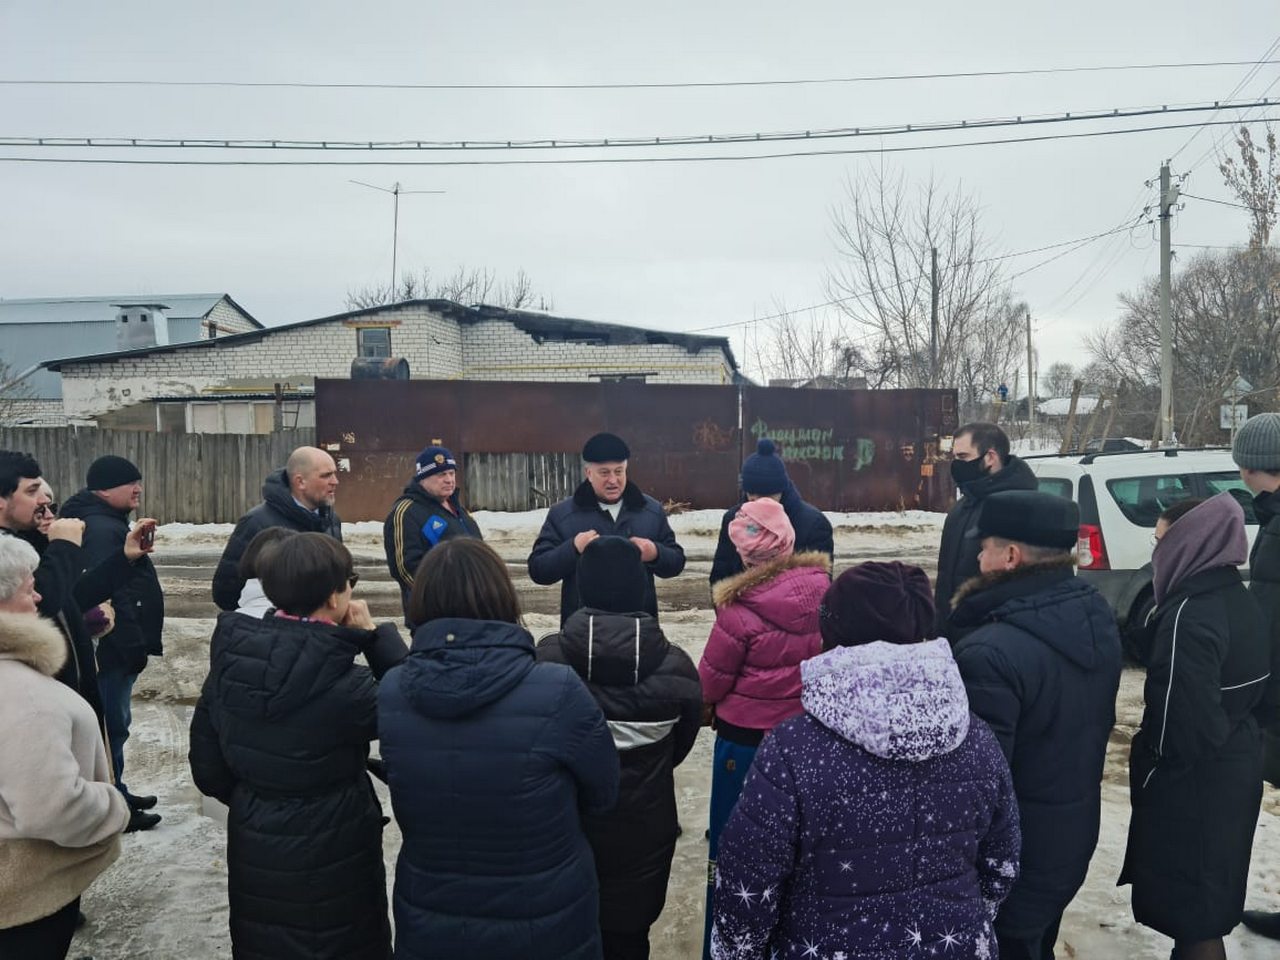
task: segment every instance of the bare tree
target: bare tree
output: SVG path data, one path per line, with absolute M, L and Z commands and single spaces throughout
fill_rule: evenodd
M 1274 131 L 1268 122 L 1263 144 L 1255 144 L 1248 126 L 1241 127 L 1236 139 L 1236 145 L 1241 158 L 1226 157 L 1220 163 L 1219 168 L 1225 183 L 1249 212 L 1250 222 L 1250 248 L 1266 247 L 1277 221 L 1277 204 L 1280 199 L 1280 159 L 1277 155 L 1277 141 Z
M 913 191 L 903 177 L 878 169 L 847 181 L 844 202 L 832 211 L 839 261 L 828 274 L 827 286 L 869 357 L 874 358 L 885 382 L 904 387 L 960 387 L 962 394 L 988 397 L 1015 371 L 1021 353 L 1019 331 L 1025 306 L 1014 301 L 981 228 L 981 212 L 976 200 L 959 189 L 947 193 L 933 177 Z M 931 310 L 931 250 L 938 251 L 938 322 L 936 357 L 932 347 Z
M 1043 376 L 1042 385 L 1048 396 L 1052 398 L 1058 398 L 1070 395 L 1073 383 L 1077 376 L 1077 372 L 1071 364 L 1060 360 L 1051 364 Z
M 774 315 L 767 322 L 765 342 L 756 347 L 756 361 L 762 375 L 767 379 L 808 380 L 824 377 L 846 380 L 856 375 L 866 375 L 874 366 L 857 343 L 849 337 L 841 317 L 830 313 L 807 319 L 776 302 Z
M 34 394 L 29 385 L 7 361 L 0 359 L 0 425 L 13 424 L 25 416 Z
M 485 304 L 513 309 L 552 309 L 552 299 L 534 291 L 532 281 L 522 269 L 512 277 L 503 280 L 486 268 L 459 268 L 451 275 L 439 280 L 425 266 L 419 274 L 403 273 L 394 290 L 388 285 L 373 285 L 350 290 L 347 295 L 347 309 L 356 310 L 411 300 L 444 299 L 467 305 Z

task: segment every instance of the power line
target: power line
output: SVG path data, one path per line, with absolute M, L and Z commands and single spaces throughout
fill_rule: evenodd
M 735 321 L 695 328 L 684 332 L 697 333 L 712 330 L 733 328 L 783 318 L 793 314 L 809 312 L 831 306 L 835 306 L 853 300 L 861 300 L 872 293 L 885 293 L 901 289 L 907 285 L 927 278 L 929 274 L 921 273 L 906 278 L 891 286 L 875 288 L 845 297 L 837 298 L 775 314 L 743 321 Z M 1063 247 L 1078 248 L 1100 239 L 1131 228 L 1131 224 L 1125 223 L 1116 227 L 1087 237 L 1061 241 L 1035 248 L 966 261 L 964 265 L 977 265 L 1016 258 Z M 1028 273 L 1074 250 L 1068 250 L 1007 278 L 1011 280 Z
M 1213 68 L 1278 64 L 1280 60 L 1239 61 L 1200 61 L 1102 65 L 857 76 L 711 81 L 538 83 L 432 83 L 182 80 L 145 79 L 84 79 L 0 78 L 0 85 L 87 87 L 140 87 L 296 89 L 464 91 L 657 90 L 849 84 L 1110 72 Z
M 1277 35 L 1261 57 L 1251 65 L 1251 68 L 1229 93 L 1225 99 L 1229 100 L 1238 94 L 1260 70 L 1267 60 L 1280 46 L 1280 35 Z M 1197 130 L 1169 157 L 1170 161 L 1178 156 L 1198 138 L 1203 131 L 1203 128 Z
M 1185 198 L 1198 200 L 1224 206 L 1232 207 L 1252 212 L 1268 212 L 1260 208 L 1254 207 L 1225 200 L 1204 197 L 1183 192 L 1180 195 Z
M 663 136 L 633 136 L 606 138 L 575 138 L 431 140 L 341 140 L 198 138 L 0 136 L 0 147 L 132 149 L 213 149 L 287 151 L 482 151 L 640 148 L 806 141 L 907 135 L 1144 117 L 1153 115 L 1216 112 L 1223 106 L 1220 102 L 1133 107 L 946 121 L 765 132 Z M 1276 106 L 1278 101 L 1260 99 L 1228 104 L 1239 109 Z
M 580 157 L 553 159 L 437 160 L 280 160 L 133 159 L 113 157 L 0 156 L 0 163 L 168 166 L 278 167 L 445 166 L 469 167 L 484 166 L 561 165 L 715 162 L 731 162 L 825 156 L 877 155 L 1012 144 L 1044 142 L 1187 129 L 1203 126 L 1235 125 L 1238 121 L 1207 121 L 1194 123 L 1172 124 L 1060 134 L 905 146 L 850 149 L 804 150 L 769 153 L 680 156 L 600 157 Z M 1259 117 L 1254 122 L 1266 122 L 1275 118 Z

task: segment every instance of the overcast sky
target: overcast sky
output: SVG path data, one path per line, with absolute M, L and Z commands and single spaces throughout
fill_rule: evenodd
M 401 198 L 399 264 L 445 274 L 462 265 L 528 273 L 559 314 L 679 331 L 729 324 L 825 300 L 824 278 L 835 257 L 830 215 L 846 178 L 877 157 L 827 156 L 745 162 L 463 167 L 167 167 L 0 163 L 0 297 L 226 291 L 267 325 L 341 312 L 349 288 L 385 281 L 391 268 L 391 198 L 347 182 L 349 178 L 446 194 Z M 247 3 L 9 2 L 0 5 L 0 79 L 131 79 L 449 83 L 548 83 L 754 80 L 1163 62 L 1259 59 L 1280 32 L 1280 5 L 1273 0 L 1206 2 L 1027 4 L 985 1 L 882 4 L 831 2 L 646 3 L 626 10 L 596 2 Z M 805 86 L 678 90 L 432 91 L 0 86 L 0 136 L 80 136 L 431 140 L 647 136 L 767 131 L 935 121 L 1224 99 L 1249 70 L 1238 66 L 1203 69 Z M 916 182 L 933 173 L 979 198 L 995 253 L 1024 250 L 1105 231 L 1155 196 L 1142 185 L 1191 135 L 1178 131 L 900 154 L 884 161 Z M 1014 281 L 1015 293 L 1032 304 L 1042 369 L 1053 359 L 1083 360 L 1082 334 L 1117 317 L 1117 296 L 1159 268 L 1151 227 L 1092 244 Z M 1190 200 L 1175 222 L 1175 243 L 1228 244 L 1245 238 L 1244 212 Z M 1208 197 L 1228 197 L 1211 155 L 1193 170 L 1186 189 Z M 1174 172 L 1186 172 L 1228 129 L 1212 127 L 1175 158 Z M 1264 66 L 1240 95 L 1280 94 L 1280 65 Z M 884 145 L 951 141 L 954 134 L 883 138 Z M 33 148 L 0 148 L 0 156 L 72 156 Z M 1073 133 L 1102 126 L 1059 124 L 1024 133 Z M 1010 273 L 1034 266 L 1044 254 L 1010 260 Z M 736 352 L 743 357 L 745 327 L 728 327 Z M 859 139 L 825 146 L 871 147 L 882 141 Z M 1151 125 L 1149 120 L 1109 122 L 1110 127 Z M 1207 114 L 1153 119 L 1189 123 Z

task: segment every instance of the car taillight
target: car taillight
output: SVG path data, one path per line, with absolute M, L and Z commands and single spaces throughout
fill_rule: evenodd
M 1083 524 L 1079 526 L 1078 539 L 1078 565 L 1080 569 L 1089 570 L 1106 570 L 1110 569 L 1102 532 L 1100 526 L 1089 524 Z

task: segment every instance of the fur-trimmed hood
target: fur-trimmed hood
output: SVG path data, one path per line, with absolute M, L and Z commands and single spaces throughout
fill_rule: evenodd
M 1004 584 L 1041 575 L 1047 571 L 1074 568 L 1076 561 L 1074 554 L 1070 554 L 1044 562 L 1025 565 L 1014 569 L 982 574 L 964 581 L 957 589 L 953 597 L 952 605 L 953 609 L 959 606 L 962 601 L 974 595 Z
M 26 664 L 44 675 L 53 677 L 67 661 L 67 646 L 63 634 L 52 622 L 35 614 L 22 614 L 0 611 L 0 659 L 17 661 Z
M 746 570 L 718 582 L 712 587 L 713 603 L 717 608 L 740 601 L 747 592 L 774 579 L 785 571 L 809 567 L 818 568 L 829 576 L 831 569 L 831 558 L 825 553 L 813 551 L 804 551 Z

